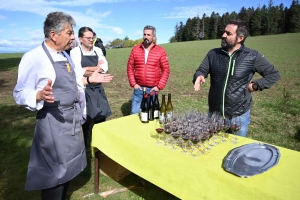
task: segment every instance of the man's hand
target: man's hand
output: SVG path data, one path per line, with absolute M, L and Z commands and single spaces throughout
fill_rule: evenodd
M 98 61 L 97 67 L 100 68 L 99 72 L 102 73 L 100 72 L 104 72 L 104 71 L 101 67 L 100 65 L 105 63 L 104 62 L 102 59 Z
M 200 75 L 201 76 L 198 76 L 195 82 L 194 86 L 194 90 L 196 91 L 200 91 L 201 87 L 202 84 L 205 83 L 205 79 L 204 76 Z
M 104 64 L 104 60 L 100 59 L 102 60 L 99 60 L 97 65 L 99 68 L 101 64 Z
M 150 92 L 155 91 L 159 91 L 159 88 L 157 86 L 153 87 L 150 91 Z
M 49 103 L 54 103 L 54 96 L 52 96 L 53 92 L 52 94 L 52 86 L 51 88 L 52 81 L 53 80 L 49 79 L 47 85 L 42 89 L 44 90 L 38 91 L 36 99 L 38 100 L 36 101 L 40 101 L 43 100 Z
M 135 84 L 134 87 L 134 89 L 138 89 L 142 90 L 143 89 L 139 86 L 141 85 Z
M 253 86 L 254 82 L 250 82 L 249 86 L 248 84 L 248 89 L 250 93 L 254 92 L 255 90 L 254 91 Z
M 100 74 L 99 72 L 100 68 L 97 68 L 92 74 L 89 78 L 89 81 L 92 83 L 106 83 L 110 82 L 113 78 L 114 77 L 110 74 Z

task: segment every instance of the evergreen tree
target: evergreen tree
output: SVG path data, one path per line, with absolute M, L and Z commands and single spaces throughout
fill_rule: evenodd
M 291 6 L 289 10 L 288 20 L 289 24 L 288 31 L 291 32 L 300 32 L 300 8 L 299 1 L 297 0 L 292 0 L 292 2 Z
M 261 35 L 261 19 L 262 21 L 261 14 L 261 9 L 258 7 L 254 12 L 254 14 L 251 19 L 249 25 L 249 29 L 250 35 L 255 36 Z
M 266 6 L 267 5 L 263 5 L 263 7 L 261 9 L 261 34 L 263 35 L 267 35 L 268 33 L 269 28 L 268 17 L 268 10 Z

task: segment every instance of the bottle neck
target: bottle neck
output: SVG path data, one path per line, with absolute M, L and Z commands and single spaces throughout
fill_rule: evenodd
M 165 104 L 165 97 L 163 95 L 162 100 L 162 104 Z

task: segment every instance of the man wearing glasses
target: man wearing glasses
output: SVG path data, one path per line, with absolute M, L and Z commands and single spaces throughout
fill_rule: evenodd
M 86 115 L 85 122 L 82 126 L 84 137 L 86 147 L 88 147 L 88 135 L 92 129 L 94 123 L 99 123 L 105 121 L 106 117 L 111 116 L 111 110 L 108 103 L 105 93 L 104 89 L 101 83 L 97 84 L 91 84 L 89 81 L 89 77 L 95 70 L 99 69 L 99 73 L 106 73 L 108 70 L 108 64 L 106 59 L 101 49 L 97 47 L 93 46 L 93 38 L 94 40 L 93 30 L 89 27 L 81 27 L 78 32 L 78 38 L 80 42 L 79 46 L 71 50 L 70 55 L 74 63 L 77 78 L 87 77 L 88 84 L 84 87 L 83 84 L 81 87 L 85 90 L 86 104 Z
M 155 27 L 151 26 L 145 26 L 143 33 L 143 43 L 134 47 L 133 48 L 129 57 L 127 68 L 127 73 L 130 86 L 134 88 L 132 100 L 131 114 L 135 114 L 140 112 L 140 106 L 143 96 L 143 88 L 146 88 L 146 91 L 149 95 L 150 91 L 158 91 L 164 89 L 168 80 L 170 72 L 169 62 L 165 51 L 162 47 L 158 46 L 155 42 L 156 38 L 156 31 Z

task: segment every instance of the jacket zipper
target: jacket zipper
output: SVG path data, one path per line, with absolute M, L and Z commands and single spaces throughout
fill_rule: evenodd
M 225 84 L 223 89 L 222 102 L 222 114 L 224 119 L 225 117 L 225 92 L 227 87 L 228 79 L 230 72 L 230 68 L 231 70 L 232 69 L 231 71 L 231 75 L 233 75 L 235 66 L 235 59 L 233 60 L 233 64 L 232 68 L 231 68 L 232 59 L 236 52 L 235 52 L 230 56 L 225 50 L 224 53 L 225 51 L 228 55 L 230 59 L 229 62 L 229 64 L 227 74 Z

